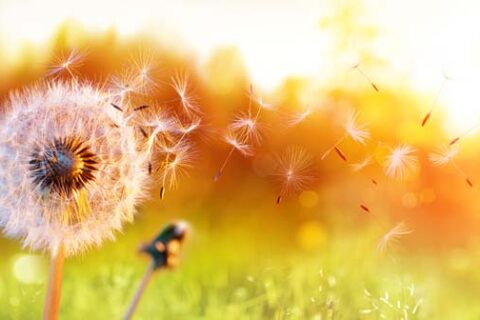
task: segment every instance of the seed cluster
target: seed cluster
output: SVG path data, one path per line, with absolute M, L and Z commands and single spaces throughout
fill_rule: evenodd
M 29 163 L 29 167 L 34 184 L 38 186 L 42 192 L 53 192 L 63 196 L 68 197 L 73 193 L 83 188 L 90 182 L 95 181 L 95 171 L 97 171 L 99 162 L 97 157 L 90 147 L 77 137 L 65 137 L 55 139 L 52 143 L 46 145 L 32 153 Z

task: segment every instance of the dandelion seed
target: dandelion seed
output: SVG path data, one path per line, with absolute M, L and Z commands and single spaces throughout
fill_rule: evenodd
M 460 141 L 460 140 L 476 131 L 480 126 L 480 123 L 477 123 L 469 128 L 463 133 L 450 141 L 449 145 L 453 145 Z
M 276 199 L 278 205 L 284 197 L 290 194 L 303 190 L 313 179 L 312 171 L 313 169 L 313 159 L 303 148 L 291 146 L 286 149 L 282 154 L 278 154 L 274 156 L 275 163 L 271 174 L 281 185 L 281 189 Z
M 377 86 L 364 71 L 360 68 L 360 64 L 355 64 L 357 65 L 353 66 L 353 69 L 357 70 L 360 74 L 372 87 L 375 91 L 379 92 L 379 88 Z
M 131 59 L 131 65 L 128 72 L 132 75 L 131 77 L 133 81 L 134 85 L 142 94 L 146 94 L 158 86 L 156 79 L 155 72 L 156 69 L 154 64 L 152 55 L 148 52 L 145 51 L 141 52 L 135 57 Z
M 461 174 L 464 178 L 466 183 L 471 187 L 473 187 L 473 183 L 462 169 L 458 166 L 454 160 L 454 157 L 459 153 L 459 147 L 450 145 L 447 147 L 440 147 L 435 151 L 429 154 L 429 159 L 434 166 L 441 166 L 446 164 L 451 163 L 457 172 Z
M 141 106 L 134 108 L 133 111 L 139 111 L 149 108 L 149 106 L 147 105 L 141 105 Z
M 236 150 L 246 157 L 252 154 L 251 146 L 247 144 L 243 141 L 245 138 L 238 135 L 238 133 L 230 130 L 224 137 L 225 140 L 231 147 L 220 168 L 214 177 L 214 181 L 218 181 L 225 169 L 229 161 L 232 156 L 234 151 Z
M 472 181 L 468 178 L 465 179 L 467 183 L 470 187 L 473 187 L 474 186 Z
M 353 112 L 353 111 L 349 113 L 345 126 L 346 131 L 351 138 L 356 142 L 361 144 L 365 144 L 366 140 L 370 139 L 370 134 L 368 130 L 366 128 L 364 124 L 358 123 L 357 119 L 358 117 L 358 112 Z
M 364 211 L 368 213 L 370 213 L 370 209 L 366 206 L 362 204 L 360 204 L 360 208 Z
M 441 166 L 451 162 L 458 153 L 459 152 L 459 148 L 455 146 L 450 146 L 446 147 L 443 147 L 439 148 L 435 151 L 429 154 L 429 159 L 435 167 L 436 166 Z
M 343 152 L 339 149 L 341 148 L 335 147 L 334 148 L 334 149 L 340 158 L 346 162 L 347 162 L 347 159 Z
M 408 145 L 404 144 L 400 144 L 395 148 L 391 148 L 385 164 L 385 169 L 386 175 L 395 178 L 402 179 L 407 172 L 415 169 L 417 162 L 417 158 L 412 154 L 416 151 L 414 148 Z
M 113 103 L 110 103 L 111 106 L 117 110 L 121 112 L 123 112 L 123 109 L 117 105 Z
M 177 187 L 179 178 L 187 174 L 188 170 L 192 167 L 194 158 L 194 154 L 192 150 L 190 145 L 185 141 L 184 141 L 176 145 L 172 149 L 168 150 L 167 154 L 161 165 L 162 176 L 161 177 L 163 182 L 161 186 L 169 185 L 170 189 L 174 189 Z M 165 190 L 164 190 L 161 197 L 162 199 L 164 194 Z
M 183 109 L 188 115 L 195 114 L 199 113 L 198 99 L 189 92 L 189 78 L 187 73 L 182 73 L 178 72 L 176 75 L 171 77 L 171 85 L 179 97 Z
M 72 49 L 68 55 L 62 55 L 56 58 L 53 64 L 50 68 L 45 77 L 49 77 L 55 75 L 57 78 L 61 73 L 65 71 L 73 78 L 75 79 L 76 69 L 81 66 L 85 57 L 85 53 L 80 51 L 76 49 Z
M 421 126 L 424 127 L 430 118 L 432 114 L 432 113 L 436 108 L 438 104 L 438 100 L 440 97 L 446 83 L 446 82 L 451 79 L 445 74 L 443 74 L 443 79 L 439 89 L 434 99 L 431 107 L 429 112 L 426 114 L 422 120 Z
M 331 151 L 335 150 L 337 154 L 342 160 L 347 161 L 347 157 L 345 155 L 341 150 L 339 146 L 345 139 L 348 136 L 356 142 L 361 144 L 365 144 L 366 140 L 371 136 L 369 132 L 364 125 L 357 122 L 358 114 L 357 112 L 350 112 L 347 117 L 344 127 L 345 127 L 345 134 L 341 137 L 322 155 L 321 160 L 324 160 L 331 152 Z
M 196 130 L 200 127 L 202 121 L 201 118 L 195 118 L 191 120 L 188 124 L 183 124 L 177 117 L 176 122 L 176 124 L 173 130 L 175 132 L 184 136 L 189 134 Z
M 133 94 L 141 94 L 141 89 L 136 82 L 136 75 L 128 71 L 121 75 L 112 77 L 110 81 L 110 85 L 109 90 L 113 99 L 118 98 L 120 102 L 125 103 L 129 102 L 126 99 Z
M 291 117 L 287 122 L 287 126 L 292 127 L 297 125 L 301 123 L 307 119 L 312 113 L 313 111 L 310 106 L 307 106 L 304 111 L 294 113 Z
M 454 138 L 454 139 L 450 141 L 449 145 L 453 145 L 460 140 L 460 137 L 458 137 Z
M 252 154 L 251 146 L 245 143 L 231 131 L 224 136 L 226 142 L 230 145 L 231 145 L 234 150 L 236 150 L 245 156 L 248 156 Z
M 352 164 L 351 165 L 352 170 L 356 172 L 360 171 L 366 167 L 370 164 L 372 163 L 372 156 L 366 156 L 362 161 Z
M 400 239 L 405 236 L 412 233 L 412 230 L 408 228 L 404 222 L 401 222 L 396 225 L 385 234 L 382 236 L 377 246 L 377 250 L 380 252 L 385 252 L 386 250 L 395 246 L 399 243 Z
M 234 119 L 230 125 L 230 130 L 238 132 L 246 138 L 243 139 L 250 141 L 258 143 L 261 141 L 261 134 L 259 126 L 257 119 L 248 114 L 242 114 L 234 118 Z

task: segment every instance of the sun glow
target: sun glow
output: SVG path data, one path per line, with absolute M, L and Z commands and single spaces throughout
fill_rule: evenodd
M 0 31 L 3 41 L 2 45 L 12 61 L 19 49 L 29 42 L 39 44 L 46 43 L 61 23 L 69 20 L 77 22 L 93 31 L 104 31 L 114 27 L 121 36 L 129 36 L 137 32 L 150 33 L 168 43 L 182 43 L 194 52 L 204 65 L 214 52 L 222 47 L 235 47 L 239 49 L 249 73 L 258 86 L 271 90 L 289 76 L 309 77 L 326 84 L 347 74 L 352 63 L 362 62 L 362 51 L 385 63 L 370 68 L 383 87 L 394 87 L 399 80 L 428 96 L 439 105 L 433 117 L 445 112 L 447 119 L 445 127 L 456 133 L 480 121 L 480 109 L 476 97 L 476 92 L 480 67 L 478 55 L 479 43 L 472 33 L 479 28 L 478 14 L 480 7 L 475 0 L 458 1 L 454 8 L 434 0 L 390 2 L 377 0 L 319 1 L 308 0 L 296 1 L 232 1 L 228 3 L 183 1 L 172 2 L 147 0 L 122 2 L 85 0 L 80 7 L 64 1 L 52 0 L 41 1 L 25 0 L 21 1 L 3 1 L 0 5 Z M 445 74 L 451 77 L 439 92 Z

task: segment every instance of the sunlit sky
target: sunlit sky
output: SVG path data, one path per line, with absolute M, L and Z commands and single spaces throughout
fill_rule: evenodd
M 70 1 L 52 0 L 0 0 L 0 31 L 5 51 L 12 57 L 26 40 L 38 43 L 46 41 L 60 23 L 70 18 L 80 22 L 93 31 L 101 31 L 114 26 L 123 35 L 131 35 L 148 30 L 163 40 L 182 44 L 196 53 L 201 62 L 206 62 L 213 50 L 223 46 L 236 46 L 242 54 L 249 72 L 256 84 L 271 89 L 289 75 L 309 76 L 326 83 L 332 75 L 344 72 L 355 62 L 356 35 L 352 35 L 351 44 L 343 57 L 332 55 L 333 37 L 327 28 L 320 28 L 322 20 L 338 16 L 342 8 L 356 8 L 356 4 L 361 3 L 364 8 L 360 11 L 352 10 L 354 19 L 358 25 L 374 25 L 380 32 L 371 46 L 374 55 L 388 62 L 382 71 L 376 70 L 372 73 L 381 81 L 391 81 L 390 88 L 399 78 L 415 89 L 434 98 L 443 80 L 443 72 L 453 79 L 447 82 L 438 102 L 448 107 L 450 129 L 458 131 L 480 120 L 480 103 L 477 98 L 478 78 L 480 71 L 480 36 L 477 31 L 480 27 L 480 3 L 475 0 L 366 0 L 362 1 L 302 0 L 266 0 L 262 1 L 246 0 L 217 1 L 185 0 L 170 1 L 154 0 L 101 1 L 97 0 Z

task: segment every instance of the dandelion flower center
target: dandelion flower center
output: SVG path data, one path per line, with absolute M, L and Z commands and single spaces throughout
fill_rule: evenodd
M 60 195 L 68 197 L 74 192 L 80 190 L 85 187 L 87 183 L 95 180 L 95 172 L 98 168 L 98 160 L 95 154 L 87 144 L 77 137 L 56 138 L 52 143 L 42 146 L 33 153 L 29 162 L 31 174 L 34 184 L 38 186 L 42 192 L 54 192 Z

